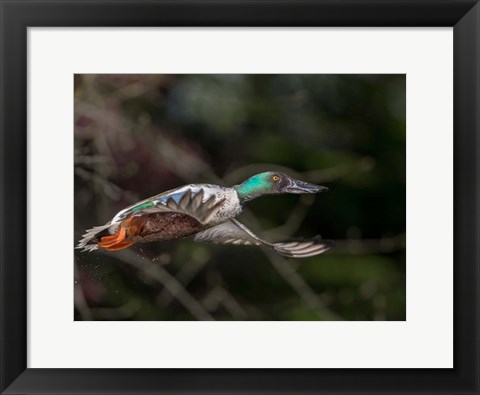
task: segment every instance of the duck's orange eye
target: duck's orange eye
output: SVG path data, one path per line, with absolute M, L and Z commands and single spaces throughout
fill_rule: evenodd
M 275 175 L 271 178 L 275 181 L 278 181 L 279 179 L 279 177 Z

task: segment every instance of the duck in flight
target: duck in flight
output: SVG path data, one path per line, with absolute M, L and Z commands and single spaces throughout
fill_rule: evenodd
M 192 184 L 173 189 L 134 204 L 120 211 L 107 224 L 87 230 L 76 247 L 86 251 L 91 251 L 101 248 L 111 251 L 121 250 L 137 243 L 168 240 L 194 235 L 194 241 L 222 244 L 265 246 L 284 256 L 297 258 L 314 256 L 327 251 L 330 247 L 329 243 L 316 238 L 310 240 L 270 243 L 257 236 L 235 218 L 241 213 L 246 203 L 263 195 L 278 194 L 308 194 L 326 192 L 328 188 L 300 181 L 278 172 L 265 172 L 250 177 L 241 184 L 230 187 L 208 184 Z

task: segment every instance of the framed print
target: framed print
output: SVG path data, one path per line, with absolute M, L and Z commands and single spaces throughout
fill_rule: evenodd
M 475 1 L 383 2 L 230 2 L 2 1 L 1 130 L 1 393 L 437 393 L 478 393 L 478 182 L 480 5 Z

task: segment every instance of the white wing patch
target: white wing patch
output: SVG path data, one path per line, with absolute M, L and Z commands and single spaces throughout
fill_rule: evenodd
M 197 233 L 194 240 L 198 242 L 209 242 L 219 244 L 223 244 L 267 246 L 283 256 L 298 258 L 311 257 L 325 252 L 332 247 L 329 243 L 315 239 L 303 241 L 294 241 L 288 242 L 270 243 L 260 238 L 245 226 L 235 219 L 230 220 L 202 232 Z

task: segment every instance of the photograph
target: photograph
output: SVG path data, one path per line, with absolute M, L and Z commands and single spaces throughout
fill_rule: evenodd
M 406 321 L 406 74 L 74 74 L 74 320 L 85 321 Z

